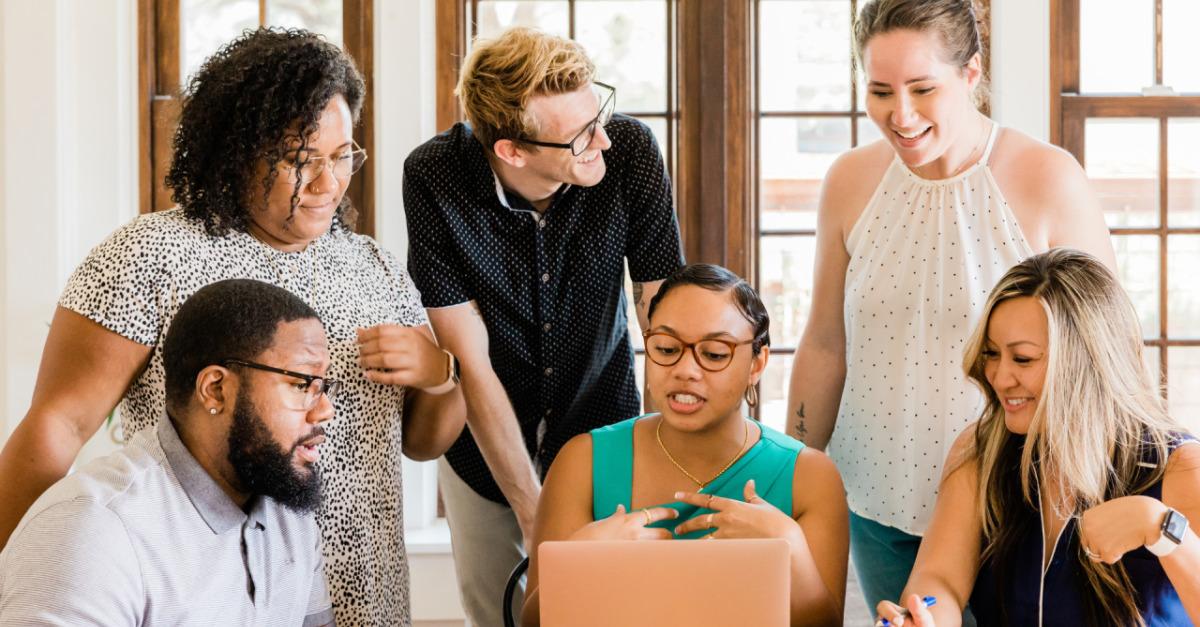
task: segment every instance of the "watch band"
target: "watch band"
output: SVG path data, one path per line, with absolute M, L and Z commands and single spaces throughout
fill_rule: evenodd
M 434 395 L 440 395 L 449 392 L 457 386 L 459 381 L 457 360 L 452 353 L 443 349 L 447 359 L 447 377 L 444 382 L 435 386 L 428 388 L 423 388 L 424 392 Z
M 1146 549 L 1158 557 L 1167 556 L 1179 546 L 1187 529 L 1188 521 L 1182 514 L 1175 510 L 1169 508 L 1163 520 L 1159 537 L 1156 541 L 1145 545 Z

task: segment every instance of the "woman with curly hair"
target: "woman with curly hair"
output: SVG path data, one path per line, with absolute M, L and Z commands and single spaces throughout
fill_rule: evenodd
M 1055 249 L 1025 260 L 1005 274 L 986 301 L 982 321 L 967 342 L 964 371 L 987 399 L 981 418 L 958 437 L 950 452 L 932 520 L 899 605 L 882 600 L 876 610 L 894 626 L 904 622 L 921 627 L 958 624 L 968 601 L 979 625 L 1185 625 L 1200 620 L 1200 542 L 1186 521 L 1200 519 L 1200 445 L 1167 411 L 1142 356 L 1142 335 L 1133 306 L 1111 272 L 1096 258 L 1070 249 Z M 920 595 L 936 597 L 936 605 L 926 608 Z
M 317 514 L 324 540 L 326 570 L 339 624 L 409 625 L 408 576 L 402 533 L 401 453 L 426 460 L 440 456 L 462 429 L 466 412 L 455 382 L 453 357 L 435 343 L 417 292 L 403 266 L 374 240 L 351 231 L 354 212 L 344 191 L 366 156 L 351 138 L 363 102 L 364 81 L 350 58 L 337 47 L 306 31 L 262 29 L 245 33 L 209 58 L 191 81 L 185 95 L 167 182 L 178 208 L 137 217 L 93 250 L 70 278 L 53 318 L 30 410 L 13 433 L 0 458 L 0 543 L 4 542 L 27 508 L 48 486 L 65 475 L 83 444 L 96 432 L 117 404 L 125 437 L 157 424 L 166 412 L 161 341 L 181 303 L 206 284 L 227 278 L 252 278 L 285 287 L 319 312 L 329 339 L 332 364 L 325 376 L 344 381 L 318 465 L 324 484 L 325 502 Z M 301 395 L 311 380 L 234 365 L 226 373 L 262 385 L 290 385 Z M 219 420 L 234 407 L 230 401 L 213 416 Z

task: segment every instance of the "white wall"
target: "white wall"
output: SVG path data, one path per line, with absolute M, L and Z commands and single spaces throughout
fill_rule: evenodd
M 2 0 L 0 7 L 0 84 L 0 152 L 4 155 L 0 185 L 0 220 L 3 224 L 3 247 L 0 251 L 0 304 L 0 380 L 0 409 L 6 435 L 27 409 L 47 328 L 57 298 L 71 270 L 101 237 L 134 215 L 136 114 L 133 104 L 136 70 L 133 42 L 136 0 Z
M 992 73 L 993 117 L 1002 124 L 1016 128 L 1045 142 L 1049 136 L 1049 0 L 992 0 Z
M 0 243 L 5 242 L 7 237 L 6 196 L 3 191 L 6 187 L 7 176 L 5 161 L 6 144 L 3 140 L 3 132 L 6 127 L 5 103 L 6 85 L 6 67 L 7 51 L 2 44 L 8 37 L 5 27 L 5 6 L 0 3 Z M 7 418 L 7 374 L 2 361 L 7 352 L 7 335 L 4 331 L 7 327 L 7 295 L 5 290 L 0 289 L 0 444 L 6 440 L 10 429 Z M 6 277 L 6 257 L 0 249 L 0 277 Z

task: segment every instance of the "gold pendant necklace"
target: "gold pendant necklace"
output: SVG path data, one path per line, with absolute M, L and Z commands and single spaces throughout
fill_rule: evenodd
M 726 471 L 742 456 L 748 442 L 749 430 L 749 426 L 743 417 L 744 431 L 743 441 L 737 453 L 712 477 L 706 481 L 702 481 L 698 479 L 684 468 L 671 454 L 664 444 L 661 438 L 661 428 L 663 421 L 660 415 L 660 421 L 656 428 L 656 439 L 658 444 L 670 462 L 682 473 L 695 483 L 702 489 L 717 478 Z

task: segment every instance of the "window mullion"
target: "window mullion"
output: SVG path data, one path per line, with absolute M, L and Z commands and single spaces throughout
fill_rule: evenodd
M 1163 0 L 1155 0 L 1155 43 L 1154 66 L 1155 85 L 1163 85 Z

